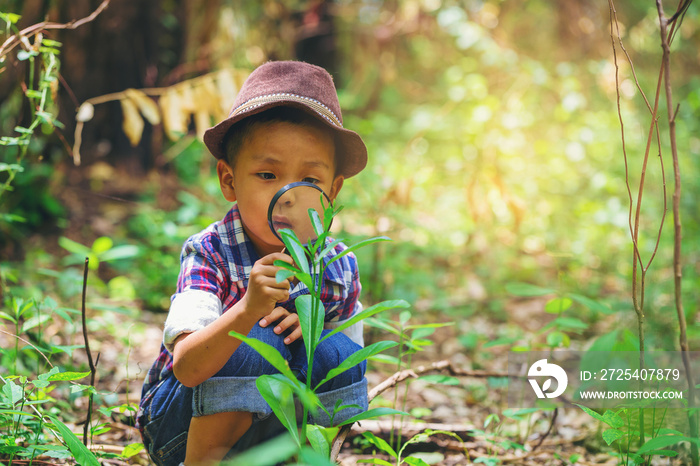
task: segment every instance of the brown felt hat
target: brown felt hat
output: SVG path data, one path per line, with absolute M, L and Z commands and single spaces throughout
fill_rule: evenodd
M 319 119 L 331 130 L 336 140 L 336 159 L 339 166 L 337 172 L 347 178 L 357 174 L 366 166 L 367 160 L 366 146 L 358 134 L 342 127 L 342 115 L 335 87 L 331 75 L 321 67 L 298 61 L 272 61 L 261 65 L 251 73 L 242 86 L 234 102 L 233 107 L 227 118 L 204 133 L 204 142 L 212 154 L 218 159 L 225 158 L 224 138 L 238 121 L 277 106 L 286 106 L 300 109 Z

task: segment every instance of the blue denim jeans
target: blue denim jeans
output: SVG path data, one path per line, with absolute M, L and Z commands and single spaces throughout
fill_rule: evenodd
M 242 343 L 222 369 L 210 379 L 193 388 L 185 387 L 171 374 L 158 385 L 150 405 L 145 408 L 144 444 L 154 462 L 161 466 L 176 466 L 184 461 L 188 430 L 191 418 L 223 412 L 242 411 L 253 413 L 253 424 L 228 454 L 235 454 L 282 433 L 284 429 L 258 391 L 254 381 L 262 374 L 274 374 L 279 372 L 247 344 Z M 337 400 L 342 400 L 342 404 L 360 406 L 339 411 L 334 419 L 334 423 L 339 423 L 367 409 L 367 382 L 364 376 L 367 363 L 363 362 L 328 381 L 317 390 L 317 395 L 328 411 L 332 413 Z M 341 333 L 337 333 L 320 344 L 315 353 L 311 387 L 325 378 L 328 372 L 361 347 Z M 305 382 L 308 370 L 305 347 L 301 339 L 287 346 L 283 342 L 283 336 L 277 335 L 272 331 L 273 326 L 262 328 L 256 325 L 247 336 L 264 341 L 277 349 L 285 358 L 300 381 Z M 310 421 L 317 424 L 329 426 L 330 420 L 324 411 L 310 414 Z

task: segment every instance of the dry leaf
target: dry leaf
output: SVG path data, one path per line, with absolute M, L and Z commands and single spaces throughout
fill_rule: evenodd
M 122 127 L 132 146 L 136 146 L 140 142 L 142 135 L 144 126 L 144 122 L 135 103 L 130 98 L 120 99 L 120 101 L 123 113 L 123 122 Z
M 210 116 L 208 112 L 204 110 L 198 110 L 194 115 L 194 119 L 196 131 L 197 138 L 202 142 L 204 133 L 211 125 L 211 120 Z
M 158 105 L 143 92 L 135 89 L 127 89 L 125 92 L 128 97 L 135 102 L 140 112 L 150 124 L 155 125 L 159 124 L 161 120 Z
M 210 114 L 218 117 L 222 117 L 219 113 L 220 103 L 221 99 L 216 86 L 214 82 L 213 75 L 210 74 L 203 77 L 198 83 L 196 90 L 197 111 L 205 111 Z
M 219 111 L 224 115 L 228 115 L 232 105 L 239 90 L 249 73 L 241 71 L 226 69 L 217 73 L 216 77 L 216 81 L 219 100 Z
M 194 94 L 192 90 L 192 85 L 191 81 L 183 81 L 174 87 L 180 96 L 180 105 L 181 109 L 189 114 L 196 112 L 197 107 Z
M 181 97 L 175 88 L 171 87 L 168 91 L 161 96 L 159 103 L 163 118 L 163 124 L 165 132 L 169 139 L 174 141 L 178 139 L 187 132 L 187 122 L 189 117 L 189 113 L 184 111 L 181 105 Z

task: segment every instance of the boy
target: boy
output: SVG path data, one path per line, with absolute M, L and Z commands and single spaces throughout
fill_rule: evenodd
M 316 351 L 312 375 L 307 373 L 305 350 L 293 300 L 308 291 L 300 283 L 290 289 L 291 281 L 277 282 L 275 260 L 293 262 L 267 224 L 267 208 L 276 191 L 295 180 L 315 183 L 334 200 L 346 179 L 365 167 L 368 153 L 359 135 L 342 127 L 342 119 L 333 80 L 324 69 L 301 62 L 269 62 L 256 69 L 243 84 L 228 118 L 206 132 L 203 140 L 218 161 L 217 171 L 223 196 L 234 205 L 224 218 L 188 240 L 183 247 L 178 285 L 165 325 L 161 355 L 150 370 L 142 394 L 138 423 L 151 458 L 156 464 L 196 466 L 214 464 L 230 453 L 238 452 L 284 431 L 258 392 L 254 381 L 259 375 L 277 372 L 250 347 L 228 335 L 231 330 L 263 340 L 280 350 L 301 380 L 312 376 L 312 382 L 322 380 L 329 371 L 362 346 L 361 327 L 355 326 L 324 341 Z M 349 254 L 331 264 L 324 278 L 322 299 L 326 312 L 326 329 L 362 310 L 358 298 L 360 287 L 355 256 Z M 341 411 L 336 418 L 337 423 L 367 408 L 365 363 L 327 382 L 319 390 L 319 398 L 331 412 L 337 399 L 361 407 Z M 322 412 L 315 422 L 328 424 L 327 416 Z M 346 247 L 340 244 L 333 253 L 339 254 Z

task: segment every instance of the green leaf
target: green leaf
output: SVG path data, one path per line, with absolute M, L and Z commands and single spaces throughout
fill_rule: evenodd
M 4 319 L 16 324 L 17 322 L 17 320 L 12 316 L 4 312 L 0 312 L 0 318 L 3 319 Z
M 379 408 L 373 408 L 352 417 L 342 422 L 337 425 L 338 427 L 346 425 L 350 425 L 356 422 L 364 420 L 378 417 L 388 415 L 408 415 L 408 413 L 391 408 L 381 407 Z
M 278 233 L 281 237 L 290 255 L 293 259 L 296 265 L 302 272 L 310 275 L 310 270 L 308 261 L 302 245 L 294 232 L 289 229 L 280 229 Z
M 295 272 L 294 272 L 290 270 L 280 269 L 282 270 L 278 270 L 275 276 L 277 283 L 280 283 L 295 275 Z M 280 261 L 274 261 L 277 262 L 282 262 Z
M 298 436 L 297 423 L 294 402 L 291 388 L 277 379 L 268 375 L 261 375 L 256 380 L 256 385 L 261 395 L 270 406 L 276 416 L 292 436 L 296 443 L 300 446 L 300 441 Z
M 229 334 L 230 335 L 242 341 L 250 346 L 255 350 L 283 375 L 292 380 L 296 380 L 296 378 L 289 367 L 288 363 L 280 353 L 273 346 L 254 338 L 250 338 L 232 330 Z
M 365 322 L 370 326 L 386 331 L 397 336 L 401 335 L 400 331 L 393 327 L 394 323 L 381 318 L 368 317 Z
M 322 341 L 339 332 L 367 318 L 390 309 L 401 308 L 406 308 L 410 306 L 409 303 L 404 300 L 391 300 L 387 301 L 384 301 L 374 305 L 362 311 L 335 328 L 324 336 L 320 341 Z
M 454 322 L 444 322 L 442 323 L 419 324 L 418 324 L 406 326 L 405 330 L 417 329 L 415 330 L 431 329 L 435 329 L 454 325 Z
M 329 458 L 317 452 L 313 449 L 305 446 L 301 450 L 299 458 L 300 462 L 295 464 L 302 466 L 335 466 L 335 463 L 331 462 Z
M 626 424 L 623 418 L 613 411 L 607 409 L 603 415 L 603 422 L 604 422 L 613 428 L 617 429 L 621 428 Z
M 306 350 L 307 357 L 314 354 L 317 343 L 323 330 L 325 312 L 323 306 L 318 297 L 307 295 L 301 295 L 295 299 L 295 305 L 299 319 L 300 324 L 302 331 L 303 339 Z M 316 308 L 314 311 L 314 304 Z
M 14 406 L 24 398 L 24 392 L 23 388 L 12 380 L 7 380 L 7 381 L 0 392 L 3 396 L 5 403 L 11 405 L 9 406 Z
M 15 24 L 18 22 L 21 17 L 21 15 L 13 13 L 8 13 L 0 12 L 0 19 L 6 23 Z
M 527 297 L 533 297 L 547 295 L 555 292 L 555 290 L 547 288 L 544 288 L 526 283 L 514 282 L 516 283 L 509 283 L 505 285 L 506 291 L 511 294 L 516 296 Z
M 314 232 L 317 238 L 323 235 L 324 231 L 324 226 L 317 211 L 311 207 L 308 212 Z
M 344 250 L 340 253 L 331 259 L 328 263 L 329 264 L 339 259 L 344 256 L 361 248 L 375 243 L 387 241 L 391 241 L 391 239 L 387 237 L 381 236 L 383 237 L 376 237 L 360 241 L 354 245 Z
M 385 351 L 387 349 L 397 346 L 399 343 L 392 341 L 380 341 L 363 348 L 357 351 L 349 356 L 335 368 L 329 371 L 327 375 L 316 387 L 316 389 L 332 378 L 353 367 L 375 354 Z
M 549 300 L 545 305 L 545 312 L 549 313 L 558 314 L 562 313 L 570 308 L 572 304 L 572 300 L 567 297 L 560 297 Z
M 617 440 L 625 436 L 625 432 L 612 428 L 603 431 L 602 436 L 604 440 L 608 446 Z
M 516 409 L 510 408 L 505 410 L 501 413 L 505 416 L 511 419 L 521 421 L 526 419 L 528 415 L 537 412 L 541 412 L 543 408 L 528 408 Z
M 112 261 L 117 260 L 130 259 L 135 257 L 139 255 L 140 251 L 139 247 L 134 245 L 122 245 L 110 249 L 98 255 L 101 261 Z
M 283 434 L 263 443 L 253 447 L 227 461 L 222 462 L 220 466 L 273 466 L 288 459 L 298 452 L 299 448 L 298 442 L 289 434 Z
M 375 362 L 387 364 L 397 365 L 400 363 L 400 359 L 394 356 L 383 354 L 378 354 L 367 359 Z
M 51 421 L 59 432 L 64 442 L 77 462 L 82 466 L 99 466 L 99 461 L 95 456 L 76 436 L 71 430 L 56 417 L 49 415 Z
M 600 312 L 604 314 L 613 314 L 614 312 L 610 307 L 604 304 L 582 295 L 570 293 L 568 296 L 575 301 L 585 306 L 591 310 L 594 311 Z
M 23 324 L 21 328 L 22 333 L 29 331 L 35 327 L 40 326 L 47 322 L 47 321 L 51 319 L 51 314 L 43 314 L 41 315 L 37 314 L 26 320 Z
M 73 381 L 82 379 L 90 375 L 90 371 L 85 372 L 60 372 L 49 376 L 47 380 L 50 381 Z
M 273 374 L 268 377 L 276 378 L 280 383 L 287 385 L 294 393 L 298 397 L 302 404 L 308 408 L 311 413 L 316 409 L 323 406 L 318 397 L 313 390 L 309 389 L 297 379 L 290 379 L 281 374 Z
M 62 46 L 62 43 L 61 42 L 45 38 L 42 40 L 42 44 L 47 46 L 50 47 L 58 47 Z
M 647 441 L 637 452 L 638 455 L 643 455 L 655 450 L 663 449 L 665 447 L 686 441 L 700 445 L 700 439 L 696 439 L 677 435 L 671 435 L 669 436 L 661 436 L 653 438 Z
M 661 456 L 676 457 L 678 454 L 678 452 L 673 450 L 665 450 L 661 449 L 663 450 L 653 450 L 646 453 L 646 454 L 651 456 L 656 455 Z
M 307 438 L 313 449 L 326 457 L 330 457 L 330 447 L 335 437 L 339 431 L 339 427 L 328 427 L 328 428 L 321 426 L 312 424 L 308 424 L 306 430 Z
M 403 459 L 404 462 L 412 466 L 430 466 L 430 463 L 428 463 L 423 459 L 419 457 L 414 454 Z M 440 460 L 444 460 L 444 455 L 441 454 L 437 452 L 435 452 L 436 454 L 440 456 Z
M 546 341 L 548 346 L 553 347 L 568 347 L 570 344 L 570 339 L 568 335 L 559 331 L 555 331 L 547 335 Z
M 336 239 L 330 243 L 319 253 L 319 257 L 323 258 L 340 243 L 343 241 L 340 239 Z
M 27 417 L 38 418 L 38 416 L 34 414 L 21 411 L 13 410 L 0 409 L 0 414 L 4 415 L 17 416 L 23 416 Z
M 29 135 L 33 134 L 33 130 L 31 129 L 19 126 L 14 127 L 14 131 L 19 133 L 22 134 L 29 134 Z
M 60 237 L 58 240 L 58 244 L 64 249 L 73 254 L 79 255 L 84 257 L 88 256 L 92 254 L 92 250 L 89 248 L 66 237 Z
M 558 317 L 554 322 L 558 328 L 567 328 L 577 330 L 586 330 L 590 325 L 577 318 L 569 317 Z
M 144 448 L 144 443 L 134 443 L 128 445 L 124 447 L 120 456 L 123 458 L 129 458 L 134 456 L 141 452 Z
M 512 343 L 518 340 L 520 338 L 516 337 L 501 337 L 494 340 L 492 340 L 482 345 L 482 348 L 488 348 L 501 345 L 507 345 Z
M 598 420 L 601 421 L 605 422 L 603 416 L 595 411 L 585 406 L 578 404 L 574 403 L 574 405 L 578 406 L 580 408 L 589 415 Z
M 369 442 L 380 450 L 386 453 L 395 458 L 397 457 L 397 454 L 393 448 L 383 439 L 377 436 L 370 432 L 363 432 L 362 434 Z

